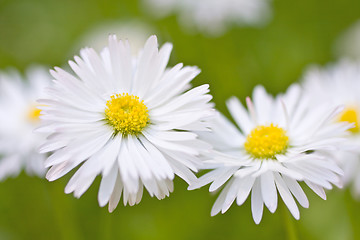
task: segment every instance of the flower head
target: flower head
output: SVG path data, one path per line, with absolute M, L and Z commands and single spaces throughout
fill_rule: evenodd
M 220 212 L 225 213 L 235 200 L 238 205 L 242 205 L 251 193 L 251 207 L 254 220 L 257 224 L 261 221 L 264 203 L 271 213 L 276 211 L 278 201 L 277 196 L 277 191 L 294 217 L 299 219 L 299 211 L 294 199 L 294 196 L 303 207 L 308 207 L 308 200 L 298 182 L 303 180 L 316 194 L 325 199 L 324 189 L 332 189 L 332 184 L 341 185 L 339 176 L 343 172 L 327 154 L 328 149 L 335 149 L 338 143 L 345 141 L 342 137 L 349 125 L 343 122 L 334 122 L 333 118 L 341 109 L 318 108 L 310 104 L 307 97 L 302 96 L 302 91 L 298 85 L 292 85 L 286 93 L 275 98 L 267 94 L 263 87 L 257 85 L 253 94 L 253 102 L 247 97 L 248 111 L 243 107 L 237 98 L 233 97 L 227 103 L 228 108 L 237 125 L 233 124 L 220 114 L 212 126 L 214 132 L 207 134 L 201 134 L 201 138 L 206 140 L 215 146 L 214 152 L 204 155 L 206 168 L 214 169 L 201 177 L 190 185 L 189 189 L 198 188 L 211 182 L 210 191 L 214 191 L 225 185 L 212 209 L 211 214 L 215 215 Z
M 360 20 L 358 20 L 354 23 L 339 36 L 335 43 L 334 49 L 336 54 L 338 58 L 343 58 L 345 57 L 359 60 L 360 58 Z
M 16 71 L 1 72 L 0 75 L 0 140 L 0 180 L 8 176 L 16 176 L 24 168 L 28 174 L 42 176 L 45 172 L 44 162 L 45 156 L 37 153 L 37 149 L 44 136 L 33 134 L 34 128 L 38 127 L 40 123 L 39 119 L 41 112 L 39 106 L 36 102 L 36 98 L 42 95 L 43 88 L 50 83 L 50 76 L 46 70 L 40 67 L 33 67 L 28 69 L 25 79 Z
M 146 9 L 152 9 L 156 14 L 156 16 L 169 14 L 169 13 L 174 12 L 178 14 L 181 22 L 185 27 L 193 28 L 212 35 L 219 35 L 223 34 L 228 26 L 232 24 L 243 25 L 262 25 L 269 20 L 271 13 L 269 1 L 265 0 L 195 0 L 197 1 L 189 0 L 144 0 Z
M 108 34 L 113 34 L 117 36 L 121 36 L 122 39 L 127 39 L 131 44 L 132 55 L 137 55 L 138 51 L 143 48 L 144 44 L 148 38 L 148 36 L 155 32 L 156 32 L 156 28 L 146 22 L 138 20 L 132 19 L 127 19 L 122 21 L 116 20 L 108 20 L 97 23 L 87 31 L 81 35 L 79 39 L 71 49 L 77 51 L 84 46 L 92 47 L 96 51 L 101 51 L 106 44 L 108 43 L 108 39 L 104 37 L 110 35 Z
M 343 60 L 336 64 L 330 65 L 324 68 L 314 67 L 307 70 L 304 76 L 304 82 L 303 84 L 306 92 L 315 104 L 332 105 L 337 105 L 341 104 L 345 106 L 343 111 L 338 114 L 335 120 L 341 122 L 347 122 L 352 124 L 352 126 L 349 130 L 348 139 L 349 143 L 345 151 L 336 151 L 334 153 L 338 162 L 344 171 L 343 179 L 345 184 L 353 183 L 353 192 L 355 197 L 360 198 L 360 112 L 360 97 L 359 93 L 360 89 L 360 63 L 347 60 Z
M 67 193 L 74 192 L 75 197 L 80 197 L 89 187 L 97 175 L 102 175 L 98 198 L 99 204 L 103 206 L 109 203 L 109 212 L 116 208 L 122 193 L 124 205 L 140 203 L 144 186 L 150 195 L 162 199 L 173 190 L 173 179 L 176 174 L 188 182 L 195 178 L 191 170 L 196 171 L 200 165 L 199 154 L 210 146 L 199 139 L 193 131 L 206 131 L 208 127 L 207 119 L 213 115 L 211 97 L 208 93 L 208 85 L 203 85 L 189 90 L 189 83 L 201 71 L 196 67 L 184 67 L 180 64 L 166 70 L 172 44 L 165 44 L 159 51 L 156 36 L 151 36 L 137 57 L 133 57 L 128 41 L 118 41 L 115 36 L 109 36 L 109 47 L 104 48 L 100 56 L 92 49 L 81 50 L 81 57 L 75 57 L 75 62 L 71 61 L 69 63 L 75 74 L 71 74 L 59 68 L 51 72 L 55 80 L 55 85 L 47 90 L 52 98 L 38 100 L 45 105 L 42 117 L 43 125 L 39 130 L 51 134 L 41 148 L 41 152 L 56 151 L 46 161 L 46 166 L 51 167 L 46 176 L 51 181 L 59 178 L 77 166 L 81 165 L 67 185 L 65 191 Z

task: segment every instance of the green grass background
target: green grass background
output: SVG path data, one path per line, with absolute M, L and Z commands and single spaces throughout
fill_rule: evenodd
M 292 83 L 298 80 L 308 64 L 324 64 L 335 61 L 334 44 L 339 35 L 360 17 L 360 0 L 276 0 L 272 1 L 273 15 L 271 22 L 262 28 L 240 27 L 232 26 L 224 36 L 210 38 L 198 33 L 188 35 L 179 24 L 175 15 L 160 19 L 155 18 L 142 9 L 138 0 L 0 0 L 0 68 L 15 67 L 22 71 L 33 62 L 51 66 L 62 66 L 78 52 L 69 52 L 77 40 L 95 24 L 110 20 L 127 21 L 134 18 L 152 26 L 162 43 L 169 41 L 175 45 L 169 65 L 179 62 L 200 67 L 203 71 L 194 81 L 195 86 L 209 82 L 218 109 L 226 113 L 224 101 L 234 94 L 242 99 L 250 94 L 255 85 L 262 84 L 273 94 L 283 91 Z M 117 209 L 111 214 L 98 206 L 97 197 L 99 177 L 80 199 L 64 194 L 64 188 L 71 175 L 50 183 L 43 179 L 28 176 L 23 173 L 17 178 L 11 178 L 0 183 L 0 239 L 152 239 L 194 239 L 198 240 L 221 239 L 360 239 L 360 202 L 353 200 L 348 189 L 328 192 L 328 200 L 324 201 L 306 188 L 310 203 L 310 209 L 300 208 L 301 218 L 298 222 L 293 219 L 281 201 L 275 214 L 270 214 L 266 208 L 260 225 L 255 225 L 252 219 L 249 200 L 242 206 L 233 205 L 225 215 L 210 216 L 210 210 L 217 196 L 208 192 L 207 187 L 193 191 L 186 191 L 187 186 L 181 179 L 175 178 L 175 190 L 170 197 L 160 201 L 145 194 L 141 203 L 133 207 L 125 207 L 120 203 Z

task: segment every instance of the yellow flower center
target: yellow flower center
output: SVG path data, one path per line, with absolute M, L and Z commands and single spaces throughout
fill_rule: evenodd
M 350 108 L 347 108 L 340 114 L 339 121 L 347 122 L 352 123 L 354 123 L 354 126 L 347 130 L 353 133 L 357 133 L 360 131 L 359 126 L 359 121 L 358 112 L 356 108 L 348 107 Z
M 33 105 L 35 106 L 31 106 L 30 110 L 28 111 L 27 118 L 30 122 L 38 122 L 40 120 L 41 110 L 37 108 L 39 106 Z
M 145 104 L 136 96 L 123 93 L 124 94 L 118 94 L 112 95 L 110 100 L 108 100 L 106 104 L 105 115 L 106 119 L 110 125 L 114 128 L 116 134 L 120 133 L 124 136 L 131 135 L 137 135 L 141 133 L 144 128 L 148 125 L 150 121 L 149 117 L 148 110 Z
M 289 140 L 285 130 L 272 124 L 269 126 L 259 126 L 253 129 L 247 136 L 246 141 L 244 145 L 245 149 L 253 158 L 264 159 L 276 159 L 276 154 L 284 154 L 288 148 Z

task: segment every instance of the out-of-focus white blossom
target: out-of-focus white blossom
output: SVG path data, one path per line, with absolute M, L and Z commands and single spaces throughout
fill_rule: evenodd
M 43 138 L 42 135 L 33 134 L 33 130 L 40 125 L 40 111 L 37 107 L 36 99 L 42 96 L 43 88 L 49 84 L 51 79 L 48 71 L 40 67 L 32 67 L 27 72 L 25 79 L 16 71 L 0 72 L 0 180 L 8 176 L 16 176 L 23 168 L 29 175 L 34 175 L 42 176 L 45 172 L 44 162 L 45 156 L 36 152 Z
M 339 114 L 336 119 L 338 121 L 343 121 L 352 123 L 354 125 L 349 131 L 348 139 L 350 143 L 348 151 L 337 151 L 334 153 L 340 165 L 344 170 L 344 183 L 347 184 L 353 183 L 353 190 L 354 196 L 360 198 L 360 93 L 360 62 L 354 62 L 347 60 L 343 60 L 341 61 L 323 68 L 312 66 L 305 72 L 303 86 L 304 84 L 305 91 L 310 97 L 313 103 L 331 106 L 342 104 L 345 106 L 344 111 Z
M 360 59 L 360 20 L 358 20 L 355 24 L 351 25 L 339 38 L 336 42 L 335 47 L 335 54 L 341 58 L 345 57 L 348 58 L 356 59 Z
M 134 20 L 130 20 L 126 21 L 108 21 L 100 23 L 95 25 L 83 34 L 76 43 L 74 49 L 77 53 L 77 51 L 85 46 L 90 47 L 94 49 L 99 52 L 108 44 L 108 38 L 105 36 L 115 35 L 121 38 L 121 39 L 128 40 L 131 45 L 133 55 L 136 55 L 139 50 L 142 49 L 145 43 L 149 36 L 156 33 L 154 26 L 148 24 L 140 21 Z
M 265 24 L 269 19 L 271 15 L 269 0 L 143 0 L 146 10 L 150 9 L 156 16 L 165 16 L 174 13 L 178 15 L 180 23 L 190 29 L 196 29 L 202 32 L 212 35 L 220 35 L 224 33 L 229 25 L 241 25 L 260 26 Z

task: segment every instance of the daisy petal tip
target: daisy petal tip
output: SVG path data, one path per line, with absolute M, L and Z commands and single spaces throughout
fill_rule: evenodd
M 109 213 L 112 213 L 115 209 L 117 207 L 112 207 L 109 205 L 108 209 Z
M 48 161 L 46 161 L 43 163 L 45 168 L 49 168 L 53 165 Z M 43 154 L 42 151 L 39 151 L 40 154 Z
M 100 207 L 104 207 L 107 203 L 109 201 L 107 201 L 103 199 L 99 196 L 98 197 L 98 202 Z
M 66 186 L 64 192 L 65 194 L 69 194 L 74 191 L 73 186 Z M 77 199 L 78 197 L 75 196 L 75 193 L 74 195 Z
M 173 171 L 172 173 L 171 173 L 167 176 L 169 179 L 169 180 L 173 181 L 175 177 L 175 175 Z
M 54 68 L 54 69 L 50 69 L 49 72 L 54 77 L 54 75 L 56 75 L 56 71 L 55 71 L 57 67 Z M 69 62 L 70 62 L 70 61 Z M 54 70 L 55 69 L 55 70 Z
M 173 48 L 173 44 L 168 42 L 167 42 L 161 47 L 164 48 L 168 49 L 168 51 L 171 51 Z
M 231 96 L 231 97 L 227 99 L 226 104 L 228 104 L 226 105 L 231 104 L 235 101 L 239 101 L 237 97 L 235 96 Z
M 268 208 L 271 213 L 275 213 L 275 212 L 277 208 L 277 206 L 275 205 L 271 206 L 268 207 Z
M 69 190 L 65 189 L 64 192 L 66 194 L 70 194 L 74 191 L 72 190 L 71 190 L 67 189 Z M 79 196 L 78 195 L 74 193 L 75 194 L 73 194 L 75 198 L 79 199 L 81 197 Z
M 213 192 L 217 190 L 220 186 L 216 186 L 212 184 L 211 184 L 209 188 L 209 192 Z
M 193 67 L 197 76 L 199 74 L 201 73 L 201 69 L 199 67 L 195 66 Z M 207 85 L 209 84 L 204 84 Z
M 253 218 L 255 219 L 253 219 L 256 225 L 259 225 L 261 221 L 261 218 L 257 219 Z
M 189 185 L 187 189 L 188 190 L 194 190 L 198 188 L 195 184 L 191 184 L 193 185 Z
M 158 43 L 157 36 L 155 35 L 151 35 L 148 39 L 145 45 L 148 44 L 156 45 L 157 48 Z
M 210 214 L 211 217 L 213 217 L 219 213 L 220 211 L 217 210 L 217 211 L 212 210 Z
M 58 178 L 54 177 L 54 175 L 48 172 L 45 177 L 47 180 L 51 182 L 56 180 Z
M 109 34 L 108 37 L 109 41 L 116 41 L 117 39 L 117 38 L 116 34 Z

